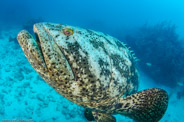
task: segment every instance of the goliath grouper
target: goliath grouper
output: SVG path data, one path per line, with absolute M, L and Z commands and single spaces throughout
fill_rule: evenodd
M 166 111 L 168 104 L 168 94 L 164 90 L 156 88 L 147 89 L 139 92 L 137 92 L 138 88 L 138 74 L 135 65 L 135 57 L 131 50 L 122 42 L 113 37 L 103 33 L 71 26 L 51 23 L 39 23 L 34 25 L 34 32 L 36 36 L 36 41 L 30 33 L 25 30 L 20 32 L 17 37 L 19 43 L 22 49 L 33 68 L 37 71 L 42 78 L 61 95 L 73 102 L 85 108 L 84 115 L 90 121 L 94 120 L 98 122 L 114 122 L 117 120 L 111 115 L 115 114 L 119 114 L 127 116 L 139 122 L 156 122 L 160 120 Z

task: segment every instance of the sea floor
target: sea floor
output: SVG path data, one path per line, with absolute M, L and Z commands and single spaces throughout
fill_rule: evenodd
M 5 121 L 13 119 L 28 121 L 45 122 L 88 122 L 84 117 L 83 112 L 83 108 L 74 104 L 66 99 L 60 95 L 41 79 L 28 62 L 16 40 L 16 36 L 20 29 L 11 29 L 13 30 L 1 31 L 0 34 L 0 57 L 1 55 L 0 62 L 0 121 Z M 156 87 L 158 88 L 162 88 L 168 91 L 170 99 L 169 100 L 169 104 L 168 109 L 166 113 L 160 122 L 184 122 L 184 98 L 178 99 L 176 95 L 177 91 L 182 88 L 174 89 L 170 89 L 166 87 L 162 86 L 158 84 L 154 84 L 154 82 L 142 72 L 140 72 L 140 83 L 139 90 L 143 90 L 143 89 Z M 123 116 L 119 115 L 115 115 L 117 122 L 133 122 L 133 120 Z

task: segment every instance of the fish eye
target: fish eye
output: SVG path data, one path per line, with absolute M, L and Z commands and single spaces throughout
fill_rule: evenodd
M 63 29 L 63 33 L 67 36 L 69 36 L 73 34 L 73 30 L 68 28 L 64 28 L 66 29 Z

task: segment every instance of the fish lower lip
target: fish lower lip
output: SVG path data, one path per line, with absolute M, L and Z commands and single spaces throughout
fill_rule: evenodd
M 42 73 L 46 71 L 47 71 L 47 69 L 44 58 L 41 48 L 41 46 L 39 42 L 40 40 L 37 39 L 36 41 L 31 34 L 27 31 L 26 30 L 22 30 L 21 33 L 20 31 L 17 37 L 17 39 L 20 45 L 23 50 L 23 51 L 31 64 L 34 64 L 33 68 L 34 67 L 36 70 L 38 65 L 40 68 L 39 67 L 39 72 L 43 72 Z

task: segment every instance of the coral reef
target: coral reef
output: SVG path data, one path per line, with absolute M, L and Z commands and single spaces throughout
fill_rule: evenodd
M 184 71 L 184 61 L 183 63 L 184 55 L 184 45 L 184 41 L 180 40 L 179 41 L 179 37 L 176 32 L 176 26 L 172 24 L 167 22 L 163 22 L 156 25 L 152 26 L 145 25 L 140 28 L 134 32 L 125 36 L 125 40 L 128 45 L 135 51 L 136 55 L 140 60 L 139 64 L 141 68 L 159 84 L 163 84 L 169 86 L 169 87 L 173 87 L 177 86 L 177 82 L 182 80 L 184 76 L 183 77 Z

